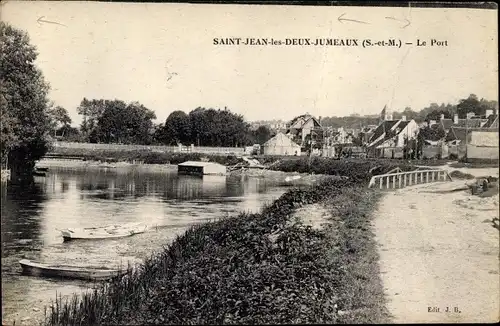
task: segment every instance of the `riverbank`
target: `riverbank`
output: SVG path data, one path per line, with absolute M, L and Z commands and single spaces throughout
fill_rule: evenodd
M 129 276 L 66 304 L 58 300 L 45 325 L 74 324 L 138 324 L 158 323 L 162 324 L 259 323 L 347 323 L 352 322 L 379 323 L 385 320 L 384 300 L 377 262 L 377 253 L 370 226 L 371 213 L 379 197 L 378 193 L 352 181 L 337 178 L 308 189 L 292 189 L 258 214 L 244 214 L 191 228 L 161 252 L 154 255 Z M 326 214 L 324 228 L 311 226 L 310 220 L 300 218 L 300 209 L 310 210 L 310 205 L 319 205 Z
M 210 161 L 229 166 L 245 162 L 233 154 L 211 154 L 183 152 L 171 152 L 133 149 L 129 150 L 118 150 L 98 149 L 76 148 L 56 147 L 49 153 L 53 156 L 56 156 L 77 158 L 83 161 L 94 161 L 104 163 L 113 164 L 119 162 L 125 162 L 135 164 L 171 164 L 175 165 L 187 161 Z

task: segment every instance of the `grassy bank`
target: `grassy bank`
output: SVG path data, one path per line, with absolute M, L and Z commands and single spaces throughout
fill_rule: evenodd
M 392 161 L 386 160 L 364 159 L 350 159 L 336 160 L 331 158 L 315 157 L 310 158 L 304 157 L 297 159 L 283 159 L 273 164 L 270 168 L 277 171 L 321 174 L 342 176 L 346 176 L 355 181 L 362 182 L 369 179 L 372 175 L 386 173 L 393 169 L 398 167 L 404 171 L 409 171 L 415 169 L 413 165 L 407 162 Z
M 78 324 L 166 324 L 301 323 L 377 323 L 386 321 L 383 292 L 380 281 L 376 248 L 370 226 L 371 214 L 379 196 L 376 192 L 367 190 L 365 185 L 348 180 L 336 179 L 305 190 L 292 189 L 258 214 L 244 214 L 191 228 L 161 252 L 153 256 L 129 276 L 121 280 L 117 280 L 79 299 L 75 297 L 72 302 L 56 301 L 45 325 Z M 293 214 L 298 208 L 318 202 L 327 209 L 331 218 L 326 228 L 318 230 L 294 219 Z

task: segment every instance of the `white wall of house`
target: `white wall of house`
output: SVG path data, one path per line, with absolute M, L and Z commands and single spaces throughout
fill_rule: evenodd
M 467 157 L 471 159 L 482 159 L 499 160 L 499 135 L 498 130 L 490 131 L 484 131 L 472 131 L 470 143 L 466 145 L 467 147 Z
M 415 139 L 418 135 L 419 131 L 419 127 L 417 123 L 413 120 L 411 120 L 400 132 L 397 136 L 396 139 L 396 147 L 404 147 L 404 145 L 405 135 L 409 139 Z M 397 125 L 396 128 L 397 130 Z
M 470 144 L 473 145 L 479 146 L 496 147 L 498 148 L 499 144 L 499 135 L 498 131 L 471 131 L 471 135 Z
M 415 139 L 418 135 L 419 129 L 419 125 L 412 119 L 402 130 L 399 126 L 399 123 L 395 124 L 390 130 L 395 132 L 399 131 L 395 137 L 384 142 L 376 148 L 399 147 L 404 147 L 405 136 L 409 139 Z M 378 138 L 385 137 L 383 134 L 382 136 Z
M 303 143 L 307 135 L 309 135 L 314 127 L 315 127 L 313 119 L 309 119 L 302 127 L 302 141 Z

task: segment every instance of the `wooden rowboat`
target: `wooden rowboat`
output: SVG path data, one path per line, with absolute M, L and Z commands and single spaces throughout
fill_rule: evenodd
M 38 263 L 25 259 L 19 261 L 20 265 L 21 265 L 23 274 L 26 274 L 36 276 L 40 276 L 60 278 L 65 278 L 87 280 L 107 280 L 117 276 L 121 276 L 127 273 L 127 270 L 122 270 L 99 268 L 70 266 L 54 265 L 49 265 Z
M 79 240 L 93 240 L 112 239 L 126 237 L 146 232 L 147 226 L 138 223 L 136 224 L 132 224 L 121 226 L 112 226 L 93 228 L 82 228 L 78 229 L 74 228 L 70 228 L 59 230 L 63 237 L 64 241 Z

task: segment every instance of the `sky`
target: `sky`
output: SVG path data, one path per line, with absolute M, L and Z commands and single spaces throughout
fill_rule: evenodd
M 245 117 L 247 121 L 276 119 L 289 120 L 305 112 L 318 116 L 337 116 L 378 114 L 386 104 L 389 110 L 402 111 L 406 106 L 418 111 L 432 103 L 455 103 L 472 93 L 489 100 L 498 100 L 498 50 L 497 10 L 428 8 L 324 7 L 242 5 L 64 2 L 11 2 L 2 4 L 1 19 L 28 33 L 39 54 L 36 63 L 51 86 L 50 99 L 67 109 L 76 126 L 82 121 L 76 110 L 82 99 L 119 99 L 127 102 L 138 101 L 156 113 L 158 122 L 163 122 L 173 110 L 190 111 L 198 107 L 227 108 Z M 285 41 L 292 38 L 327 39 L 358 39 L 358 46 L 228 45 L 214 45 L 214 38 L 249 38 L 264 38 Z M 364 48 L 361 43 L 366 39 L 374 41 L 395 39 L 402 47 L 378 46 Z M 447 46 L 430 45 L 432 39 L 446 42 Z M 417 46 L 417 40 L 426 41 L 426 46 Z

